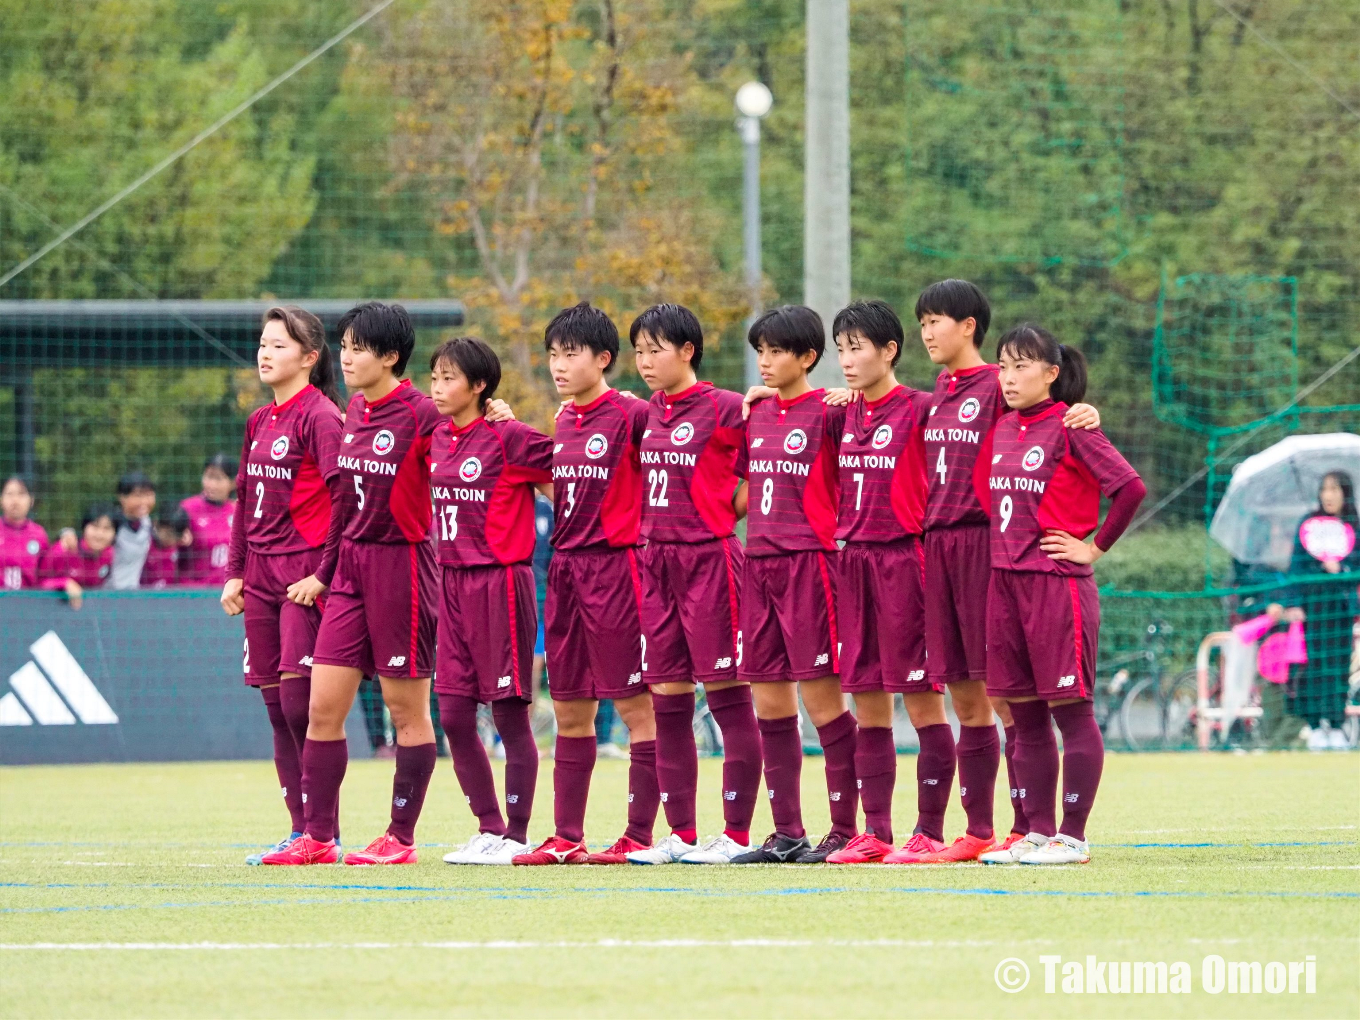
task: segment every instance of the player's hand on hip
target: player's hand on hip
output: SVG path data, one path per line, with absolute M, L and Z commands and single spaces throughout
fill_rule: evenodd
M 226 614 L 230 616 L 240 615 L 244 610 L 243 587 L 243 578 L 231 578 L 225 582 L 220 601 Z
M 1096 408 L 1086 403 L 1078 403 L 1070 407 L 1064 416 L 1063 423 L 1065 427 L 1074 429 L 1091 430 L 1099 428 L 1101 423 L 1100 414 Z
M 289 600 L 297 604 L 307 606 L 313 605 L 316 599 L 326 590 L 326 586 L 319 581 L 314 574 L 309 576 L 289 586 L 286 593 Z
M 1071 562 L 1079 564 L 1092 564 L 1104 553 L 1093 543 L 1085 542 L 1064 531 L 1054 530 L 1046 533 L 1040 540 L 1040 547 L 1051 559 Z
M 749 418 L 752 405 L 760 401 L 777 395 L 776 389 L 762 385 L 749 387 L 744 397 L 742 412 L 744 421 Z
M 515 415 L 509 404 L 500 398 L 494 398 L 487 403 L 485 410 L 485 417 L 488 422 L 497 422 L 515 420 Z

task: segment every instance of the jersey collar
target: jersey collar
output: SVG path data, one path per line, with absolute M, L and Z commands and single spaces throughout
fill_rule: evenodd
M 585 405 L 577 405 L 574 401 L 567 406 L 566 410 L 570 413 L 580 416 L 590 412 L 596 409 L 606 402 L 614 395 L 615 390 L 611 387 L 589 404 Z
M 663 403 L 668 407 L 672 407 L 678 404 L 682 401 L 701 392 L 705 388 L 711 388 L 713 384 L 710 382 L 701 380 L 677 394 L 670 396 L 663 393 L 661 395 Z
M 484 414 L 474 419 L 465 426 L 459 427 L 451 417 L 448 421 L 448 427 L 451 434 L 454 438 L 460 438 L 481 424 L 487 423 Z
M 984 364 L 962 369 L 950 374 L 947 369 L 945 373 L 957 378 L 966 378 L 984 372 L 999 373 L 999 366 L 985 362 Z
M 876 410 L 892 399 L 900 394 L 905 392 L 906 387 L 900 383 L 895 386 L 882 397 L 875 401 L 863 400 L 864 408 L 868 413 Z
M 1068 405 L 1048 399 L 1023 410 L 1018 410 L 1017 414 L 1024 425 L 1029 426 L 1043 419 L 1056 414 L 1061 415 L 1067 411 Z
M 276 416 L 285 410 L 300 402 L 301 399 L 310 392 L 316 392 L 316 388 L 309 383 L 299 391 L 282 404 L 274 404 L 272 414 Z
M 385 404 L 412 387 L 412 381 L 408 378 L 400 380 L 398 386 L 389 393 L 376 401 L 370 402 L 365 398 L 365 410 L 381 406 Z
M 775 400 L 776 404 L 780 411 L 785 411 L 813 397 L 821 398 L 825 393 L 824 388 L 816 388 L 787 401 L 780 397 L 776 393 Z

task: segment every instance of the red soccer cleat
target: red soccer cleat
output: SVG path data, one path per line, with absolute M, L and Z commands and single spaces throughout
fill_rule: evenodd
M 832 864 L 865 864 L 880 863 L 895 850 L 892 845 L 886 843 L 869 833 L 864 833 L 855 837 L 846 847 L 831 854 L 826 858 L 826 862 Z
M 628 864 L 626 854 L 649 849 L 649 847 L 626 836 L 621 836 L 613 845 L 606 850 L 601 852 L 590 853 L 585 863 L 601 865 Z
M 414 845 L 407 846 L 389 833 L 385 833 L 362 851 L 355 851 L 345 854 L 343 864 L 355 866 L 399 864 L 417 864 L 417 852 Z
M 947 847 L 943 842 L 935 840 L 922 833 L 916 833 L 911 838 L 902 848 L 887 855 L 881 862 L 887 864 L 913 864 L 924 863 L 929 856 L 943 850 Z
M 1000 845 L 995 848 L 998 850 L 1004 850 L 1008 849 L 1017 842 L 1024 839 L 1027 834 L 1011 831 Z
M 994 848 L 994 839 L 983 839 L 966 834 L 956 839 L 949 847 L 929 856 L 923 863 L 952 863 L 976 861 L 981 854 Z
M 589 856 L 584 841 L 574 842 L 554 836 L 546 840 L 536 849 L 528 853 L 517 855 L 511 859 L 513 865 L 529 866 L 567 864 L 585 864 Z
M 292 865 L 335 864 L 339 859 L 339 850 L 334 841 L 320 842 L 305 834 L 292 841 L 285 849 L 265 854 L 260 861 L 264 865 Z

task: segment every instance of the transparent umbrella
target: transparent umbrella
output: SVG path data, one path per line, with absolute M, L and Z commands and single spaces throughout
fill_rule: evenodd
M 1316 503 L 1322 476 L 1332 471 L 1344 471 L 1360 483 L 1360 436 L 1349 433 L 1292 436 L 1241 462 L 1234 471 L 1225 495 L 1217 508 L 1209 534 L 1240 562 L 1270 566 L 1281 571 L 1288 571 L 1296 528 Z

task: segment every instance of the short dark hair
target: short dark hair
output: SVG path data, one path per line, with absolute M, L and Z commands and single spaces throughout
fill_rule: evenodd
M 239 465 L 237 459 L 226 453 L 218 452 L 213 455 L 205 462 L 203 470 L 206 472 L 209 468 L 215 468 L 234 483 L 237 477 Z
M 1012 357 L 1021 357 L 1043 362 L 1059 368 L 1059 374 L 1049 388 L 1049 396 L 1055 401 L 1070 405 L 1081 401 L 1085 396 L 1088 375 L 1086 361 L 1080 350 L 1060 343 L 1052 333 L 1031 323 L 1023 323 L 1005 332 L 998 342 L 997 355 L 999 359 L 1003 352 L 1009 352 Z
M 112 506 L 105 503 L 96 503 L 87 508 L 81 520 L 81 530 L 82 534 L 85 527 L 103 517 L 108 517 L 116 529 L 119 518 L 119 512 Z
M 393 353 L 399 357 L 393 366 L 393 375 L 402 376 L 415 346 L 415 330 L 409 315 L 402 305 L 371 301 L 354 307 L 341 316 L 337 324 L 337 332 L 341 340 L 349 333 L 354 347 L 368 351 L 380 358 Z
M 696 369 L 701 365 L 703 354 L 703 337 L 701 325 L 692 311 L 683 306 L 671 303 L 662 303 L 647 308 L 632 322 L 629 333 L 630 344 L 636 348 L 638 335 L 644 331 L 655 340 L 668 343 L 678 351 L 687 343 L 692 345 L 694 353 L 690 363 L 691 368 Z
M 118 480 L 116 492 L 119 496 L 129 495 L 138 490 L 148 490 L 154 493 L 157 489 L 149 476 L 142 471 L 134 470 L 123 474 Z
M 855 332 L 866 338 L 878 348 L 883 349 L 891 342 L 897 345 L 891 364 L 896 366 L 903 350 L 904 334 L 902 323 L 894 311 L 887 303 L 880 300 L 857 301 L 840 310 L 835 316 L 832 333 L 834 337 Z
M 466 378 L 470 387 L 479 382 L 485 382 L 485 387 L 479 395 L 479 406 L 484 407 L 493 397 L 501 379 L 501 365 L 498 357 L 492 348 L 481 339 L 473 337 L 457 337 L 441 343 L 435 350 L 430 359 L 430 367 L 432 371 L 442 362 L 447 362 L 456 367 Z
M 915 308 L 915 316 L 918 321 L 929 314 L 944 315 L 961 322 L 971 317 L 975 320 L 976 326 L 973 340 L 976 347 L 981 347 L 991 320 L 990 304 L 981 290 L 971 282 L 959 279 L 947 279 L 930 285 L 918 297 Z
M 609 353 L 610 359 L 605 371 L 612 369 L 617 359 L 620 347 L 618 331 L 611 319 L 602 311 L 594 307 L 586 300 L 562 310 L 551 321 L 545 331 L 544 349 L 548 352 L 555 343 L 561 351 L 573 351 L 585 348 L 596 354 Z
M 821 359 L 825 351 L 825 334 L 822 321 L 816 311 L 805 306 L 785 305 L 764 312 L 752 324 L 748 332 L 748 342 L 752 348 L 757 349 L 762 341 L 769 347 L 799 355 L 809 352 L 815 353 L 814 367 Z

